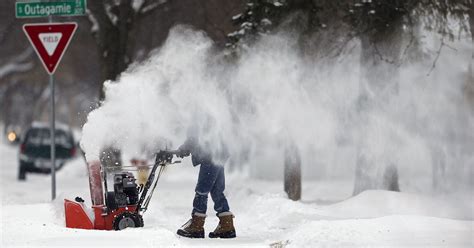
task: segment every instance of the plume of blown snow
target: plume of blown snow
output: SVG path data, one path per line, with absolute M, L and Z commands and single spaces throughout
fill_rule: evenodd
M 336 63 L 310 59 L 301 54 L 292 35 L 283 33 L 265 36 L 255 45 L 245 50 L 239 58 L 231 61 L 215 48 L 213 42 L 204 33 L 181 25 L 172 29 L 166 42 L 145 61 L 131 66 L 117 81 L 105 83 L 105 98 L 100 107 L 91 112 L 84 127 L 81 144 L 88 160 L 98 159 L 102 147 L 113 146 L 128 154 L 139 154 L 145 148 L 151 151 L 176 148 L 183 143 L 188 135 L 197 135 L 201 144 L 210 149 L 219 163 L 235 167 L 247 165 L 255 176 L 281 177 L 284 149 L 289 144 L 294 144 L 300 152 L 306 177 L 352 175 L 358 153 L 364 152 L 374 154 L 378 164 L 397 163 L 402 183 L 410 183 L 414 177 L 430 181 L 435 173 L 434 166 L 441 152 L 445 158 L 447 167 L 443 169 L 446 177 L 453 176 L 451 181 L 468 180 L 472 175 L 473 156 L 466 151 L 474 149 L 473 134 L 467 130 L 474 130 L 473 117 L 464 99 L 462 74 L 471 56 L 462 52 L 468 49 L 467 42 L 460 41 L 451 45 L 459 47 L 457 51 L 445 50 L 432 73 L 427 76 L 432 61 L 406 64 L 400 67 L 399 90 L 377 104 L 382 107 L 367 109 L 363 114 L 356 107 L 360 97 L 360 51 L 357 47 L 342 60 Z M 358 121 L 361 114 L 368 119 L 363 129 Z M 358 141 L 364 139 L 362 150 Z M 425 182 L 418 179 L 415 184 Z

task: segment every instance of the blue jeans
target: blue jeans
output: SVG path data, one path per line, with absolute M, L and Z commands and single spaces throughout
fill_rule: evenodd
M 214 208 L 217 214 L 229 211 L 229 206 L 226 198 L 224 194 L 225 182 L 224 167 L 220 166 L 210 163 L 204 163 L 200 165 L 198 181 L 195 190 L 195 196 L 193 202 L 193 209 L 192 213 L 200 213 L 205 214 L 207 210 L 207 206 L 208 196 L 210 192 L 211 197 L 214 202 Z

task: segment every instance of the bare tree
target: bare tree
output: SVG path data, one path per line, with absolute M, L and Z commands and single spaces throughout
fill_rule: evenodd
M 167 0 L 107 0 L 103 1 L 90 1 L 88 4 L 88 17 L 92 24 L 91 32 L 95 36 L 99 51 L 101 68 L 101 84 L 107 80 L 116 80 L 118 75 L 126 69 L 133 59 L 134 31 L 135 25 L 139 19 L 149 14 L 159 7 L 167 3 Z M 104 99 L 104 93 L 101 86 L 101 90 L 99 96 L 100 100 Z

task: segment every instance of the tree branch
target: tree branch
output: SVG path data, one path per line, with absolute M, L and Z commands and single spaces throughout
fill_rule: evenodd
M 432 67 L 431 67 L 429 72 L 427 74 L 428 77 L 435 68 L 436 66 L 436 64 L 439 58 L 443 47 L 445 46 L 444 37 L 441 39 L 441 43 L 439 49 L 437 50 L 435 60 L 433 62 Z
M 162 5 L 168 2 L 168 0 L 145 0 L 145 1 L 141 6 L 140 10 L 138 11 L 140 14 L 141 15 L 146 15 L 152 12 Z
M 33 48 L 29 47 L 11 61 L 1 66 L 0 67 L 0 79 L 5 77 L 13 73 L 22 72 L 28 71 L 29 70 L 33 68 L 34 64 L 35 63 L 29 60 L 30 57 L 33 53 Z
M 7 34 L 9 34 L 14 26 L 14 25 L 16 21 L 16 19 L 12 19 L 6 26 L 6 28 L 0 32 L 0 44 L 2 44 L 5 40 L 7 36 Z
M 101 1 L 90 1 L 87 6 L 87 13 L 92 24 L 97 24 L 97 29 L 95 33 L 95 34 L 99 33 L 100 34 L 102 32 L 96 32 L 100 30 L 105 30 L 113 26 L 113 24 L 110 19 L 109 19 L 105 9 L 104 3 Z M 95 23 L 92 21 L 95 20 Z
M 428 77 L 435 68 L 437 62 L 439 58 L 442 51 L 443 47 L 446 47 L 452 49 L 453 51 L 457 51 L 457 49 L 453 47 L 446 43 L 445 44 L 444 38 L 446 37 L 442 37 L 441 39 L 441 43 L 439 49 L 437 50 L 435 60 L 434 60 L 431 68 L 427 75 Z

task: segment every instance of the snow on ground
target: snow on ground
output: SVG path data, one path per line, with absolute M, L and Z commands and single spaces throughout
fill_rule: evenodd
M 149 210 L 144 216 L 145 228 L 128 229 L 121 232 L 71 229 L 65 228 L 64 220 L 63 199 L 81 196 L 87 201 L 89 197 L 86 168 L 82 158 L 77 158 L 57 173 L 57 200 L 50 202 L 50 175 L 28 174 L 25 182 L 17 182 L 17 147 L 0 143 L 1 211 L 0 233 L 1 247 L 16 247 L 20 246 L 93 247 L 105 246 L 126 247 L 188 247 L 192 246 L 275 247 L 283 246 L 292 247 L 377 246 L 419 246 L 472 247 L 474 243 L 472 195 L 467 195 L 471 204 L 464 205 L 433 196 L 379 191 L 368 191 L 350 199 L 353 183 L 345 181 L 305 181 L 303 199 L 300 203 L 287 200 L 282 192 L 282 182 L 247 179 L 244 175 L 230 174 L 227 179 L 227 193 L 232 210 L 236 216 L 235 221 L 238 238 L 231 240 L 193 240 L 176 237 L 175 230 L 189 218 L 198 168 L 193 168 L 187 159 L 182 163 L 168 168 L 159 183 Z M 217 220 L 212 211 L 211 200 L 205 229 L 208 233 L 216 226 Z

